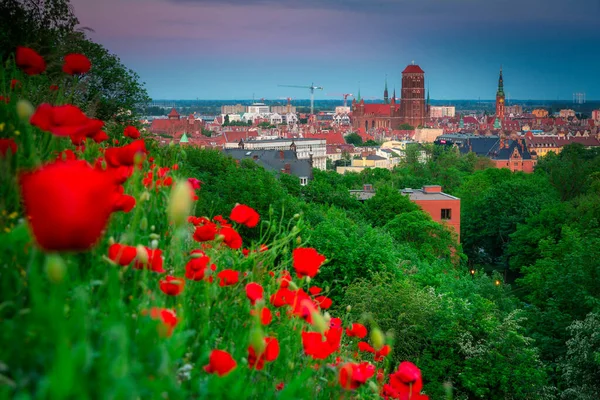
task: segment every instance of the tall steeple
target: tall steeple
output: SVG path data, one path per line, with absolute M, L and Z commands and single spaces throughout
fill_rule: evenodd
M 501 65 L 499 74 L 498 87 L 496 97 L 496 117 L 501 120 L 505 119 L 504 118 L 505 112 L 505 95 L 504 91 L 503 74 L 502 67 Z
M 360 102 L 361 98 L 360 89 L 360 85 L 359 83 L 358 94 L 357 101 Z
M 430 98 L 429 89 L 428 87 L 427 94 L 427 98 L 426 105 L 429 110 L 430 102 Z
M 393 97 L 395 103 L 396 99 L 396 89 L 394 88 L 392 99 Z
M 504 96 L 504 92 L 503 75 L 502 67 L 501 65 L 500 70 L 498 84 L 497 96 Z
M 385 104 L 389 104 L 388 90 L 387 77 L 387 73 L 385 79 L 384 97 L 384 102 Z

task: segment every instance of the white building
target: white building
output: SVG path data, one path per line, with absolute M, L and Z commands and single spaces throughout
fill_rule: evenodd
M 455 117 L 455 106 L 431 106 L 430 109 L 430 117 L 433 118 L 454 117 Z
M 221 115 L 223 123 L 225 122 L 225 118 L 226 116 L 230 117 L 228 118 L 230 122 L 239 121 L 243 120 L 241 119 L 243 118 L 239 115 L 241 114 L 223 114 Z
M 270 111 L 269 106 L 268 106 L 263 103 L 254 103 L 248 107 L 247 113 L 258 114 L 266 114 L 270 113 Z
M 269 118 L 270 122 L 270 124 L 274 125 L 278 125 L 283 123 L 283 118 L 280 114 L 276 113 L 272 113 L 274 114 L 270 114 Z
M 283 138 L 260 140 L 254 140 L 250 139 L 243 142 L 244 149 L 285 150 L 295 150 L 298 159 L 300 160 L 313 158 L 313 167 L 322 170 L 326 170 L 326 161 L 327 157 L 326 150 L 326 140 L 322 139 L 298 138 L 291 139 Z M 224 148 L 239 148 L 240 143 L 226 143 Z

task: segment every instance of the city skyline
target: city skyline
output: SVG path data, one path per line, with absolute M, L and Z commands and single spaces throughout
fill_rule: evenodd
M 308 90 L 277 87 L 278 84 L 323 86 L 325 90 L 316 94 L 317 99 L 336 99 L 326 93 L 357 93 L 359 86 L 363 97 L 382 97 L 386 74 L 390 92 L 400 88 L 400 72 L 413 60 L 425 70 L 426 85 L 433 99 L 494 99 L 499 69 L 503 67 L 507 98 L 527 100 L 571 100 L 573 92 L 585 92 L 588 100 L 600 99 L 600 81 L 595 75 L 600 66 L 600 53 L 592 51 L 600 36 L 594 25 L 595 16 L 600 15 L 600 3 L 595 0 L 579 0 L 571 3 L 555 0 L 545 2 L 543 8 L 533 1 L 500 0 L 491 4 L 469 0 L 425 0 L 420 2 L 383 0 L 363 1 L 286 1 L 143 0 L 106 0 L 101 3 L 88 0 L 72 0 L 73 6 L 82 26 L 92 28 L 91 37 L 119 56 L 124 64 L 139 73 L 151 97 L 158 99 L 213 99 L 217 100 L 292 97 L 298 99 L 308 98 Z

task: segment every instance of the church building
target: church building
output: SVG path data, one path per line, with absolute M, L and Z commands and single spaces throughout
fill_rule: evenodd
M 398 129 L 399 126 L 406 123 L 414 127 L 423 126 L 426 120 L 427 112 L 427 107 L 425 103 L 425 95 L 424 72 L 420 67 L 413 62 L 402 71 L 402 79 L 401 98 L 399 103 L 397 103 L 395 89 L 390 102 L 388 101 L 387 78 L 384 93 L 384 104 L 365 104 L 364 99 L 361 99 L 359 94 L 358 98 L 353 100 L 352 105 L 352 124 L 354 128 L 362 128 L 366 130 L 382 128 Z

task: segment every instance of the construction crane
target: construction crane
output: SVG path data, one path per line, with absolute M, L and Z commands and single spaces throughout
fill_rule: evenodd
M 353 94 L 349 93 L 344 94 L 340 93 L 328 93 L 327 96 L 334 96 L 339 97 L 339 96 L 343 97 L 343 106 L 346 107 L 347 107 L 347 98 L 349 97 L 353 97 Z
M 317 90 L 323 90 L 323 87 L 313 85 L 315 84 L 313 83 L 312 82 L 310 86 L 287 85 L 277 85 L 280 87 L 287 87 L 298 88 L 309 89 L 310 91 L 310 104 L 311 102 L 310 110 L 310 114 L 313 115 L 314 113 L 314 91 Z

